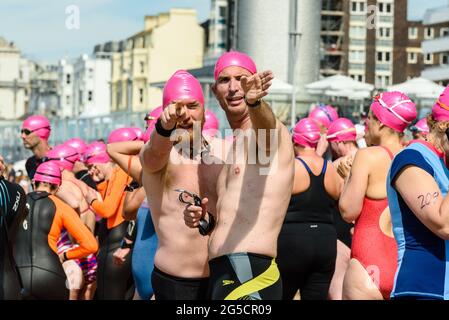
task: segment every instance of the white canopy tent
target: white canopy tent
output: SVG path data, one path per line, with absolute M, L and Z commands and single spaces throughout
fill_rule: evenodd
M 369 98 L 374 87 L 373 85 L 361 82 L 355 80 L 350 77 L 341 75 L 335 75 L 306 85 L 306 89 L 309 94 L 314 95 L 323 95 L 333 97 L 343 97 L 347 98 L 351 100 L 362 100 L 365 98 Z
M 444 88 L 443 86 L 439 85 L 432 81 L 421 77 L 417 77 L 402 83 L 388 87 L 388 91 L 399 91 L 404 93 L 408 95 L 412 99 L 416 99 L 416 102 L 422 105 L 430 105 L 434 103 L 438 99 L 439 95 L 443 92 Z

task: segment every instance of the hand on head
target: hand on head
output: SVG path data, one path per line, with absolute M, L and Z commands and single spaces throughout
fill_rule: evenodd
M 254 104 L 260 99 L 264 97 L 268 94 L 268 90 L 272 84 L 272 80 L 274 79 L 273 73 L 270 71 L 265 71 L 263 72 L 254 74 L 250 76 L 242 76 L 240 80 L 242 89 L 244 92 L 246 100 L 249 104 Z

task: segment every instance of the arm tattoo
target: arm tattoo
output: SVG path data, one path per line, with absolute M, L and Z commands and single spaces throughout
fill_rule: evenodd
M 418 200 L 419 198 L 421 202 L 420 206 L 422 210 L 424 208 L 427 206 L 435 204 L 439 195 L 439 192 L 434 192 L 433 194 L 431 193 L 426 193 L 425 195 L 423 194 L 418 196 Z

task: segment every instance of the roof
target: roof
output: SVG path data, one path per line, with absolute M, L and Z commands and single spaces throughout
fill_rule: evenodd
M 444 6 L 446 7 L 441 7 L 427 10 L 424 15 L 423 24 L 426 25 L 438 24 L 440 23 L 449 22 L 449 6 Z

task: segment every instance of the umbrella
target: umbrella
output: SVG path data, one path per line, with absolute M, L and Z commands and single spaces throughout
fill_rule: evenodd
M 399 91 L 404 93 L 410 96 L 410 97 L 414 97 L 424 99 L 429 99 L 436 100 L 443 91 L 445 87 L 439 85 L 432 81 L 421 77 L 417 77 L 402 83 L 388 87 L 388 91 Z

